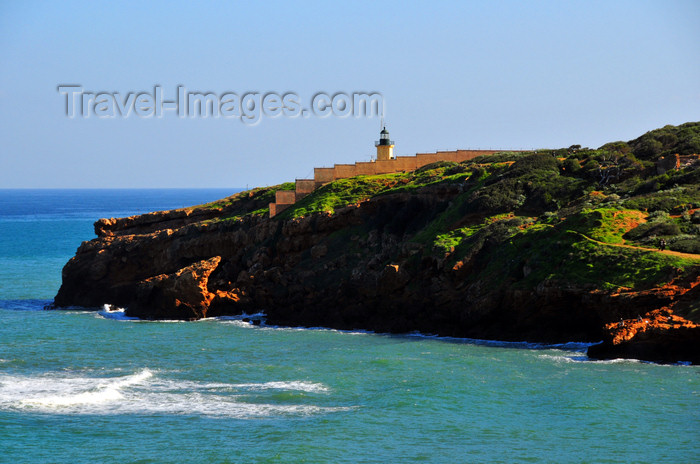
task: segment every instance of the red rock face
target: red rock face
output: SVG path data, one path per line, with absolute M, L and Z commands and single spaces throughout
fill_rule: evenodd
M 648 312 L 637 319 L 632 319 L 622 320 L 617 323 L 612 323 L 606 324 L 605 329 L 609 331 L 609 336 L 613 345 L 618 345 L 636 339 L 648 338 L 649 335 L 661 333 L 679 329 L 695 329 L 699 327 L 698 325 L 681 317 L 674 315 L 672 310 L 668 308 L 663 308 Z
M 674 313 L 690 300 L 700 300 L 698 278 L 677 278 L 671 285 L 642 291 L 605 292 L 570 282 L 542 281 L 533 288 L 518 287 L 514 278 L 498 281 L 474 278 L 484 264 L 475 253 L 452 265 L 443 257 L 435 257 L 422 245 L 406 239 L 402 230 L 392 230 L 391 221 L 397 217 L 408 217 L 445 206 L 460 190 L 440 186 L 413 194 L 386 195 L 338 210 L 285 221 L 256 217 L 216 222 L 193 221 L 193 213 L 168 212 L 123 219 L 98 221 L 99 238 L 83 243 L 63 271 L 63 283 L 55 299 L 55 306 L 99 307 L 107 303 L 127 308 L 127 314 L 147 319 L 189 319 L 265 311 L 269 324 L 375 330 L 379 332 L 403 332 L 418 331 L 449 336 L 551 342 L 608 340 L 611 347 L 616 336 L 612 332 L 620 318 L 633 323 L 638 315 L 673 305 Z M 666 345 L 693 337 L 698 328 L 654 318 L 653 330 L 637 328 L 631 340 L 644 335 L 655 341 L 667 333 L 681 334 L 667 339 Z
M 170 318 L 188 320 L 194 320 L 206 317 L 210 306 L 215 299 L 229 299 L 233 302 L 238 301 L 238 297 L 233 293 L 221 292 L 210 292 L 208 288 L 209 277 L 221 261 L 221 257 L 217 256 L 206 260 L 199 261 L 172 274 L 163 274 L 149 278 L 139 283 L 136 294 L 136 299 L 127 309 L 127 315 L 144 318 L 161 319 Z
M 605 325 L 605 335 L 603 343 L 591 347 L 588 352 L 588 356 L 599 359 L 630 358 L 658 362 L 676 362 L 683 361 L 700 364 L 700 325 L 674 314 L 673 308 L 700 302 L 700 280 L 696 280 L 684 287 L 672 284 L 666 286 L 661 290 L 667 292 L 675 301 L 667 306 L 646 312 L 636 318 L 622 319 L 618 322 L 612 322 Z

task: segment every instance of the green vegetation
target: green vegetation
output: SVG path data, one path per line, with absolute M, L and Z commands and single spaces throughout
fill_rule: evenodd
M 261 203 L 269 203 L 275 201 L 275 195 L 277 191 L 286 190 L 294 190 L 296 185 L 292 182 L 285 183 L 269 187 L 262 187 L 244 191 L 223 199 L 193 207 L 188 209 L 194 210 L 197 209 L 211 209 L 213 210 L 229 208 L 233 206 L 241 205 L 246 202 L 253 201 Z
M 276 192 L 282 190 L 295 190 L 295 183 L 288 182 L 274 186 L 257 188 L 238 193 L 226 198 L 202 205 L 187 208 L 190 212 L 194 212 L 198 210 L 204 210 L 219 211 L 221 214 L 216 217 L 202 221 L 204 223 L 211 223 L 229 221 L 239 221 L 246 217 L 261 217 L 269 215 L 269 203 L 274 202 L 275 198 Z
M 370 200 L 377 202 L 366 223 L 338 233 L 334 238 L 339 256 L 351 249 L 353 255 L 367 251 L 350 241 L 366 238 L 371 230 L 391 234 L 423 251 L 410 257 L 410 266 L 423 266 L 432 259 L 448 267 L 468 262 L 473 270 L 465 278 L 467 282 L 479 280 L 532 288 L 547 280 L 601 288 L 645 288 L 665 284 L 676 274 L 700 267 L 700 161 L 677 170 L 657 171 L 656 160 L 661 156 L 700 153 L 700 123 L 688 123 L 677 127 L 667 126 L 628 142 L 612 142 L 594 150 L 574 145 L 567 148 L 514 153 L 505 152 L 476 158 L 463 163 L 437 162 L 412 172 L 348 178 L 326 184 L 276 216 L 275 220 L 285 220 L 322 212 L 331 213 L 340 208 Z M 200 208 L 222 209 L 221 220 L 238 220 L 247 216 L 264 215 L 277 190 L 293 190 L 295 185 L 289 183 L 273 187 L 250 190 Z M 677 255 L 656 250 L 661 239 L 665 240 L 668 250 L 691 254 Z
M 298 217 L 318 212 L 326 211 L 331 212 L 338 208 L 366 200 L 373 196 L 386 191 L 397 185 L 400 181 L 397 174 L 382 176 L 360 176 L 347 179 L 343 179 L 330 183 L 319 188 L 284 211 L 279 217 L 283 218 Z
M 644 288 L 668 282 L 672 276 L 672 269 L 683 269 L 698 264 L 697 260 L 685 259 L 654 252 L 603 245 L 584 239 L 574 231 L 567 229 L 565 222 L 555 227 L 526 230 L 514 236 L 507 246 L 495 253 L 498 259 L 494 259 L 489 267 L 494 273 L 509 260 L 520 261 L 531 270 L 519 285 L 532 286 L 544 280 L 590 284 L 601 288 L 612 289 L 620 287 L 635 288 Z
M 609 208 L 601 208 L 592 210 L 585 209 L 573 217 L 566 220 L 566 224 L 569 229 L 580 233 L 594 240 L 606 243 L 615 244 L 622 244 L 624 241 L 623 237 L 631 228 L 636 227 L 639 223 L 644 221 L 645 214 L 639 211 L 631 210 L 620 210 Z
M 676 127 L 668 126 L 629 142 L 612 142 L 594 150 L 574 145 L 568 148 L 521 153 L 501 153 L 479 157 L 464 163 L 436 163 L 412 172 L 378 176 L 362 176 L 333 182 L 316 191 L 283 213 L 282 220 L 334 209 L 389 194 L 409 195 L 402 208 L 394 211 L 379 211 L 369 226 L 400 235 L 402 239 L 424 245 L 424 254 L 447 260 L 448 265 L 471 260 L 482 271 L 467 278 L 502 282 L 512 280 L 523 286 L 533 286 L 545 280 L 568 281 L 605 288 L 644 288 L 665 283 L 676 273 L 698 265 L 700 256 L 684 258 L 656 251 L 660 238 L 664 239 L 669 250 L 700 254 L 700 208 L 700 172 L 699 164 L 657 175 L 654 159 L 673 153 L 700 153 L 700 123 L 690 123 Z M 427 205 L 416 195 L 429 186 L 440 184 L 459 186 L 461 193 L 449 201 Z
M 278 218 L 285 219 L 304 216 L 318 212 L 331 212 L 339 208 L 364 201 L 376 196 L 404 192 L 410 193 L 429 185 L 441 183 L 461 183 L 471 175 L 466 167 L 457 163 L 447 162 L 438 162 L 423 167 L 413 172 L 368 176 L 359 176 L 351 178 L 338 180 L 322 186 L 281 213 Z
M 507 219 L 511 219 L 513 215 L 507 214 L 503 214 L 486 218 L 482 223 L 454 229 L 446 233 L 432 235 L 430 228 L 421 235 L 432 240 L 434 250 L 440 252 L 449 253 L 453 251 L 468 239 L 478 232 L 491 224 Z M 518 225 L 522 224 L 522 219 L 518 219 Z M 512 226 L 513 221 L 509 221 Z
M 671 154 L 677 153 L 681 155 L 687 155 L 700 153 L 700 123 L 687 123 L 677 126 L 668 125 L 662 128 L 651 131 L 627 143 L 632 150 L 639 159 L 654 159 Z
M 627 208 L 650 212 L 659 211 L 663 211 L 674 214 L 678 214 L 691 209 L 700 207 L 700 184 L 692 186 L 680 186 L 671 188 L 667 190 L 662 190 L 654 193 L 637 195 L 625 200 L 624 204 Z

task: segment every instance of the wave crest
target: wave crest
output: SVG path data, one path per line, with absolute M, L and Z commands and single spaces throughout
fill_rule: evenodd
M 308 381 L 273 381 L 257 383 L 210 383 L 169 378 L 155 374 L 147 368 L 130 375 L 112 378 L 78 377 L 67 377 L 59 375 L 21 376 L 0 376 L 0 409 L 30 411 L 53 414 L 144 414 L 198 415 L 216 417 L 248 418 L 291 415 L 313 415 L 346 410 L 350 408 L 309 404 L 308 398 L 293 395 L 279 397 L 279 391 L 302 392 L 313 395 L 318 399 L 327 402 L 329 389 L 326 385 Z

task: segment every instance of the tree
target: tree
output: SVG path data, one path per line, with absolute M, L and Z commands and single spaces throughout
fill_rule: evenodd
M 613 154 L 605 154 L 599 159 L 598 172 L 598 183 L 602 186 L 607 186 L 612 180 L 616 180 L 619 178 L 621 169 L 618 156 Z

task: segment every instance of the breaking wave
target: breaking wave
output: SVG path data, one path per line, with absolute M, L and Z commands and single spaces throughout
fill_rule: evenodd
M 315 399 L 326 399 L 329 388 L 323 384 L 305 381 L 276 381 L 257 383 L 210 383 L 166 378 L 155 374 L 147 368 L 130 375 L 110 378 L 63 376 L 59 374 L 32 376 L 0 375 L 0 409 L 30 412 L 62 414 L 144 414 L 194 415 L 231 418 L 256 418 L 272 416 L 304 416 L 322 414 L 351 409 L 344 407 L 332 407 L 309 404 L 310 395 L 323 395 Z M 282 402 L 271 393 L 280 392 L 296 392 L 300 395 L 286 395 Z
M 124 308 L 118 308 L 111 305 L 105 304 L 102 310 L 98 311 L 97 315 L 105 319 L 124 320 L 139 320 L 139 318 L 126 316 Z
M 539 358 L 544 359 L 551 360 L 558 363 L 573 363 L 582 362 L 596 364 L 626 364 L 639 363 L 642 361 L 631 359 L 615 358 L 617 359 L 602 360 L 592 359 L 585 355 L 552 355 L 544 354 L 539 356 Z

